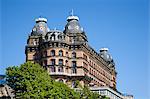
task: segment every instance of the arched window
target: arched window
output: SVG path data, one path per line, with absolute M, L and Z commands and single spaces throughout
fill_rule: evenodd
M 77 88 L 77 84 L 76 81 L 72 81 L 72 88 Z
M 61 40 L 62 40 L 62 35 L 58 35 L 58 39 Z
M 51 65 L 55 65 L 55 59 L 51 59 Z
M 58 79 L 60 80 L 58 81 L 63 83 L 63 79 Z
M 55 50 L 51 50 L 51 51 L 50 55 L 53 56 L 55 56 Z
M 61 50 L 59 50 L 59 56 L 63 56 L 63 51 Z
M 63 59 L 59 59 L 59 65 L 62 66 L 63 64 Z
M 33 42 L 33 45 L 38 45 L 38 42 L 36 38 Z
M 63 72 L 63 66 L 59 66 L 58 68 L 58 72 Z
M 76 53 L 74 51 L 72 54 L 72 58 L 76 58 Z
M 50 38 L 53 42 L 55 39 L 55 34 L 53 33 Z
M 55 66 L 50 66 L 50 72 L 56 72 L 56 70 Z
M 48 65 L 47 64 L 47 60 L 44 60 L 43 63 L 44 66 Z
M 72 66 L 73 68 L 76 67 L 76 61 L 72 61 Z

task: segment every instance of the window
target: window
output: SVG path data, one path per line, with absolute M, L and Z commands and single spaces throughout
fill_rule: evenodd
M 32 52 L 32 48 L 28 48 L 29 51 Z
M 50 55 L 53 56 L 55 56 L 55 50 L 51 50 L 51 51 Z
M 59 56 L 63 56 L 63 51 L 61 50 L 59 50 Z
M 58 79 L 60 80 L 58 81 L 63 83 L 63 79 Z
M 47 64 L 47 60 L 44 60 L 43 65 L 46 66 Z
M 47 51 L 44 51 L 43 56 L 46 57 L 47 55 Z
M 66 69 L 66 73 L 69 73 L 69 71 L 67 67 Z
M 63 67 L 61 66 L 58 67 L 58 72 L 63 72 Z
M 76 61 L 72 61 L 72 73 L 77 73 L 76 66 L 77 68 L 76 64 Z
M 87 57 L 84 53 L 83 55 L 83 59 L 87 60 Z
M 33 42 L 33 45 L 37 45 L 38 43 L 37 39 L 36 38 Z
M 50 66 L 50 72 L 55 72 L 56 71 L 55 66 Z
M 59 59 L 59 65 L 62 66 L 63 64 L 63 59 Z
M 51 59 L 51 65 L 55 65 L 55 59 Z
M 72 67 L 76 67 L 76 61 L 72 61 Z
M 76 81 L 72 81 L 72 88 L 77 88 L 77 84 Z
M 87 67 L 87 65 L 84 61 L 83 63 L 83 67 Z
M 55 39 L 55 34 L 53 33 L 50 38 L 50 40 L 54 41 Z
M 72 68 L 72 73 L 77 73 L 77 72 L 76 68 Z
M 76 53 L 74 51 L 72 54 L 72 58 L 76 58 Z

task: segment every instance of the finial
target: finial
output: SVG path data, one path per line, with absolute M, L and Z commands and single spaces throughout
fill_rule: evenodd
M 67 21 L 73 20 L 77 20 L 78 22 L 79 18 L 76 16 L 74 16 L 74 14 L 73 9 L 72 9 L 70 14 L 72 14 L 68 16 Z
M 73 13 L 73 8 L 71 11 L 71 15 L 73 16 L 74 12 Z

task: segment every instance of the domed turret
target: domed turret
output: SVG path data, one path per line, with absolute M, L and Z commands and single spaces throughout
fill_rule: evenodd
M 65 27 L 65 32 L 68 33 L 82 33 L 83 31 L 83 29 L 80 25 L 78 21 L 79 21 L 79 20 L 78 16 L 74 16 L 73 14 L 73 10 L 72 13 L 70 16 L 68 16 L 67 20 L 68 22 L 66 26 Z
M 83 32 L 83 28 L 80 26 L 79 22 L 79 18 L 78 17 L 73 15 L 73 9 L 72 12 L 70 16 L 68 16 L 67 21 L 67 23 L 65 27 L 64 34 L 67 34 L 67 37 L 69 37 L 69 42 L 74 44 L 75 43 L 79 43 L 77 44 L 81 43 L 85 43 L 88 42 L 87 37 L 84 31 Z
M 108 48 L 101 48 L 100 51 L 100 55 L 105 61 L 109 62 L 113 62 L 112 56 L 108 53 Z
M 39 18 L 35 19 L 36 23 L 32 30 L 31 36 L 32 35 L 38 35 L 36 36 L 41 35 L 46 35 L 46 34 L 49 30 L 49 29 L 47 25 L 47 19 L 45 18 Z

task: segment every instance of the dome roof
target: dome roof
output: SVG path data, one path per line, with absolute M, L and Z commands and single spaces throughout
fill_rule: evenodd
M 66 26 L 65 25 L 65 29 L 66 33 L 82 33 L 83 31 L 83 27 L 82 29 L 78 21 L 79 20 L 73 19 L 69 19 L 69 20 Z
M 108 52 L 108 48 L 101 48 L 100 51 L 100 55 L 104 60 L 108 62 L 112 62 L 113 61 L 112 57 Z
M 74 16 L 73 14 L 73 10 L 72 12 L 72 15 L 68 16 L 67 20 L 68 22 L 65 27 L 65 32 L 68 33 L 82 33 L 83 32 L 83 28 L 81 27 L 79 23 L 79 19 L 78 16 Z
M 48 26 L 47 25 L 47 19 L 45 18 L 38 18 L 34 20 L 36 21 L 36 23 L 32 30 L 31 36 L 32 35 L 46 35 L 46 34 L 49 30 Z

